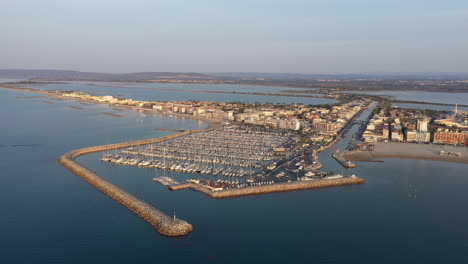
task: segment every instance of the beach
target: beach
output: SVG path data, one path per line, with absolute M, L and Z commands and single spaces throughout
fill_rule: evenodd
M 344 152 L 340 155 L 344 158 L 351 161 L 370 161 L 378 159 L 389 158 L 415 159 L 428 160 L 434 160 L 464 163 L 468 163 L 468 147 L 459 147 L 443 145 L 406 143 L 400 143 L 392 142 L 390 143 L 375 143 L 373 151 L 365 151 L 355 150 L 357 151 Z M 440 155 L 441 151 L 456 153 L 460 153 L 460 157 Z

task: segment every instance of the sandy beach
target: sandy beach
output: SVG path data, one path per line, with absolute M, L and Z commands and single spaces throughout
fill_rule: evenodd
M 390 143 L 375 143 L 374 151 L 359 151 L 343 152 L 342 155 L 345 159 L 352 161 L 369 161 L 379 159 L 390 158 L 414 159 L 448 161 L 451 162 L 468 163 L 468 148 L 464 147 L 444 146 L 429 144 L 398 143 L 397 143 L 394 142 Z M 442 151 L 460 153 L 461 157 L 447 156 L 441 156 L 440 153 Z

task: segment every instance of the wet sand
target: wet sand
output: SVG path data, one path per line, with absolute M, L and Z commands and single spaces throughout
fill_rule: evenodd
M 446 146 L 427 144 L 399 143 L 392 142 L 390 143 L 375 143 L 374 151 L 359 151 L 343 152 L 342 155 L 345 159 L 352 161 L 372 161 L 376 159 L 391 158 L 413 159 L 445 161 L 463 163 L 468 163 L 468 147 L 462 147 Z M 453 152 L 461 153 L 461 157 L 445 156 L 441 156 L 440 151 Z

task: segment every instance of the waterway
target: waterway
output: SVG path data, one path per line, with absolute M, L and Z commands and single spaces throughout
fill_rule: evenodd
M 352 171 L 367 181 L 360 185 L 218 200 L 190 190 L 172 192 L 152 181 L 155 171 L 123 166 L 115 167 L 99 162 L 92 154 L 79 160 L 96 172 L 168 214 L 175 211 L 178 216 L 194 225 L 194 231 L 187 236 L 179 238 L 169 238 L 159 234 L 153 227 L 55 162 L 58 157 L 69 150 L 82 147 L 166 135 L 170 131 L 157 131 L 152 128 L 185 129 L 204 128 L 205 124 L 189 119 L 175 119 L 165 116 L 144 116 L 131 110 L 123 110 L 121 118 L 101 114 L 110 111 L 105 105 L 80 105 L 76 102 L 51 100 L 53 104 L 43 103 L 44 98 L 16 98 L 38 95 L 15 91 L 0 90 L 0 170 L 0 210 L 4 213 L 0 219 L 0 246 L 2 263 L 443 263 L 466 263 L 468 259 L 468 214 L 466 208 L 468 180 L 468 165 L 430 161 L 387 159 L 382 163 L 358 163 L 358 168 Z M 341 167 L 329 157 L 333 148 L 320 154 L 326 169 L 341 172 Z M 337 146 L 343 148 L 357 127 L 353 127 L 344 141 Z M 70 109 L 70 105 L 78 105 L 84 109 Z

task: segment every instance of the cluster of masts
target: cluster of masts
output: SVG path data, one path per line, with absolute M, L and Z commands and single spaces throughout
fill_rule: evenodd
M 169 148 L 162 149 L 158 149 L 136 150 L 134 149 L 122 151 L 123 154 L 138 156 L 145 156 L 155 158 L 160 158 L 172 160 L 189 161 L 197 163 L 218 164 L 230 166 L 247 167 L 254 168 L 258 168 L 262 167 L 262 164 L 258 158 L 249 158 L 251 157 L 244 158 L 240 156 L 229 155 L 221 156 L 209 156 L 203 151 L 199 154 L 193 151 L 189 150 L 188 151 L 182 150 L 176 150 Z M 269 159 L 263 159 L 266 160 L 271 160 Z
M 277 147 L 284 146 L 291 139 L 286 135 L 275 132 L 247 129 L 240 129 L 236 127 L 225 127 L 222 129 L 193 134 L 167 141 L 143 147 L 131 147 L 124 150 L 118 155 L 107 155 L 101 160 L 118 164 L 176 171 L 188 173 L 195 173 L 221 175 L 231 177 L 241 177 L 251 175 L 253 170 L 257 170 L 277 159 L 274 155 L 273 149 Z M 249 168 L 248 171 L 241 168 Z
M 151 159 L 145 159 L 128 156 L 124 156 L 108 154 L 105 154 L 101 159 L 102 161 L 109 162 L 116 164 L 131 166 L 136 166 L 144 168 L 152 168 L 164 170 L 168 170 L 178 172 L 190 173 L 207 174 L 218 175 L 228 177 L 244 177 L 252 175 L 252 171 L 245 170 L 241 168 L 223 168 L 225 167 L 214 168 L 204 165 L 194 163 L 182 162 L 167 161 Z

